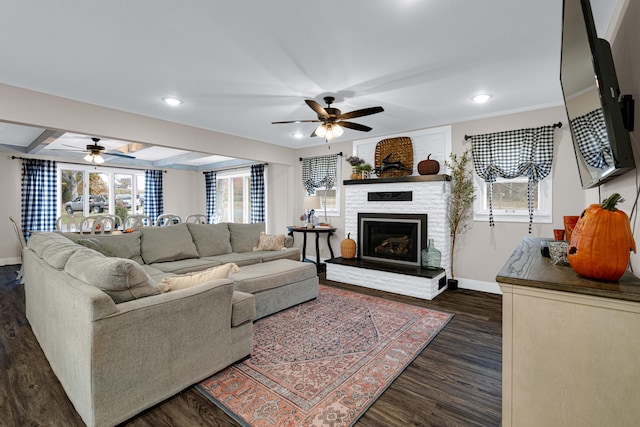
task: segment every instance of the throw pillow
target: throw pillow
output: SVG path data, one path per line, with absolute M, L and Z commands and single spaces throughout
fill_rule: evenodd
M 276 235 L 271 235 L 261 232 L 260 234 L 258 246 L 253 248 L 253 251 L 277 251 L 286 250 L 285 243 L 286 237 L 284 234 Z
M 176 276 L 166 277 L 157 286 L 161 292 L 167 292 L 192 287 L 209 281 L 214 279 L 227 278 L 230 274 L 239 272 L 239 267 L 234 263 L 228 263 L 223 265 L 214 267 L 203 271 L 185 274 Z

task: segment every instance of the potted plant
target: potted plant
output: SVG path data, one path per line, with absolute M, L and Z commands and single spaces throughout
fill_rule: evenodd
M 466 150 L 463 154 L 459 156 L 454 153 L 450 153 L 450 160 L 445 162 L 451 177 L 451 192 L 449 200 L 449 221 L 451 241 L 450 252 L 450 272 L 451 276 L 448 282 L 449 289 L 457 289 L 458 282 L 454 274 L 454 260 L 456 237 L 468 226 L 466 220 L 471 211 L 472 206 L 475 198 L 472 169 L 468 167 L 471 161 L 470 154 L 470 150 Z
M 369 179 L 372 170 L 372 166 L 368 163 L 364 163 L 357 166 L 356 165 L 357 170 L 361 177 L 361 179 Z
M 352 173 L 350 179 L 354 180 L 355 179 L 360 179 L 361 174 L 358 168 L 366 162 L 362 159 L 357 156 L 351 156 L 345 159 L 351 166 L 352 168 Z

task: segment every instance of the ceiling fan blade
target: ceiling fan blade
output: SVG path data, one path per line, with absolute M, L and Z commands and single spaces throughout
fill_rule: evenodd
M 368 132 L 372 130 L 372 128 L 361 124 L 350 122 L 342 121 L 338 121 L 340 122 L 335 123 L 343 127 L 355 130 L 366 132 Z
M 319 103 L 314 100 L 305 100 L 305 101 L 309 107 L 313 109 L 318 115 L 319 118 L 329 119 L 329 115 L 327 112 Z
M 338 117 L 338 120 L 355 118 L 374 114 L 379 113 L 384 111 L 383 107 L 378 106 L 376 107 L 372 107 L 353 111 L 342 114 Z
M 299 120 L 287 121 L 283 121 L 271 122 L 271 124 L 279 124 L 298 123 L 304 123 L 321 122 L 321 120 L 320 120 L 314 119 L 316 120 Z
M 316 133 L 317 127 L 311 134 L 310 136 L 313 137 L 318 137 L 318 135 Z

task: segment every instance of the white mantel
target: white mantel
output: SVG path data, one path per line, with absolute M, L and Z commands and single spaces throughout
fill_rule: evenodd
M 351 180 L 345 187 L 345 232 L 357 237 L 358 213 L 377 213 L 428 214 L 427 230 L 427 239 L 434 239 L 434 245 L 442 253 L 441 267 L 445 269 L 447 277 L 449 277 L 450 242 L 447 215 L 447 203 L 450 192 L 450 183 L 446 175 L 438 175 L 429 180 L 419 180 L 420 177 L 405 180 L 381 179 L 379 184 L 376 179 L 365 180 L 361 185 Z M 370 274 L 362 274 L 362 269 L 327 264 L 327 279 L 334 280 L 416 297 L 431 299 L 444 289 L 433 288 L 432 284 L 428 283 L 431 279 L 409 276 L 393 273 L 381 273 L 377 271 Z M 397 192 L 409 190 L 412 194 L 412 201 L 368 201 L 368 193 L 373 192 Z

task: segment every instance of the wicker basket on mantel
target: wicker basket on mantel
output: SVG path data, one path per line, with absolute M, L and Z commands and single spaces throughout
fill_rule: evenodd
M 413 148 L 411 138 L 407 137 L 396 137 L 383 140 L 377 143 L 375 150 L 374 166 L 376 171 L 376 175 L 381 178 L 398 177 L 412 175 L 413 169 Z M 400 164 L 408 169 L 388 168 L 382 172 L 382 160 L 390 155 L 388 161 Z

